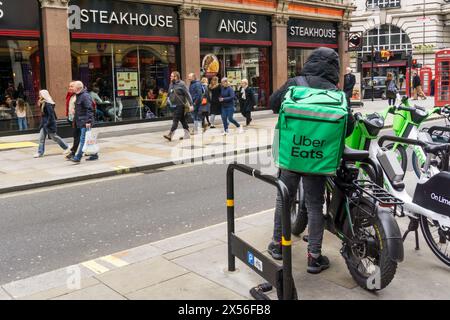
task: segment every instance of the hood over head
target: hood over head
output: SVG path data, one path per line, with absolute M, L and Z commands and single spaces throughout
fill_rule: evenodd
M 340 66 L 339 57 L 335 50 L 330 48 L 322 47 L 313 51 L 305 63 L 300 76 L 305 76 L 312 87 L 316 87 L 325 81 L 330 83 L 335 86 L 339 83 Z

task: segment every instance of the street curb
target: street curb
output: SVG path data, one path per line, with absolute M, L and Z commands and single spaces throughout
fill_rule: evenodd
M 91 180 L 98 179 L 142 172 L 159 169 L 172 166 L 210 160 L 219 158 L 223 158 L 256 152 L 268 150 L 272 149 L 272 145 L 265 146 L 260 146 L 251 148 L 239 149 L 219 154 L 205 155 L 183 159 L 176 161 L 170 161 L 147 165 L 125 168 L 121 168 L 114 170 L 75 177 L 47 181 L 10 187 L 0 189 L 0 194 L 5 194 L 15 192 L 23 191 L 72 183 Z

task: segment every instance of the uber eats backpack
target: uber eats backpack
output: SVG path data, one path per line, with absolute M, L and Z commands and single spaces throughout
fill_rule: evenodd
M 301 173 L 317 175 L 335 175 L 340 163 L 345 145 L 348 112 L 345 94 L 341 91 L 309 88 L 305 79 L 301 77 L 298 86 L 290 87 L 282 103 L 276 129 L 272 151 L 276 166 L 280 168 Z

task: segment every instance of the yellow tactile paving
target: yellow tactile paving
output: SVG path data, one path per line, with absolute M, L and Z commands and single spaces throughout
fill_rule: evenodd
M 0 143 L 0 150 L 15 149 L 25 148 L 36 147 L 38 146 L 38 144 L 31 142 L 18 142 L 16 143 Z

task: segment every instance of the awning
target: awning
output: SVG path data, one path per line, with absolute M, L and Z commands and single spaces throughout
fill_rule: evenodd
M 399 61 L 394 61 L 383 63 L 374 63 L 374 68 L 389 67 L 399 67 L 408 65 L 406 60 L 401 60 Z M 363 64 L 363 68 L 370 68 L 372 67 L 372 63 L 370 62 L 368 62 Z

